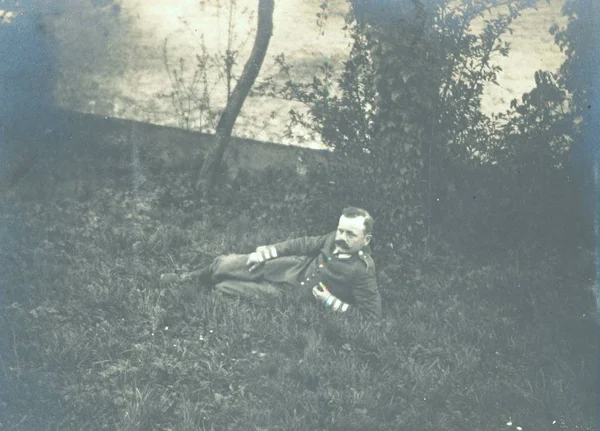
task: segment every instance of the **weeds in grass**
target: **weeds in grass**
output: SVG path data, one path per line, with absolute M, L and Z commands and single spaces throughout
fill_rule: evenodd
M 595 328 L 579 318 L 593 307 L 578 293 L 564 290 L 565 281 L 548 267 L 518 267 L 497 263 L 473 268 L 457 257 L 428 257 L 429 270 L 414 263 L 398 261 L 380 267 L 379 276 L 387 316 L 380 325 L 365 325 L 328 313 L 310 304 L 297 304 L 282 300 L 276 308 L 212 294 L 192 282 L 160 285 L 159 274 L 202 266 L 221 253 L 249 251 L 257 245 L 308 232 L 287 222 L 256 221 L 247 210 L 219 218 L 219 203 L 198 209 L 191 222 L 189 209 L 164 209 L 157 195 L 140 202 L 128 195 L 107 190 L 97 193 L 91 202 L 65 200 L 38 206 L 24 202 L 13 203 L 28 230 L 30 246 L 7 250 L 19 271 L 13 275 L 0 323 L 10 336 L 11 358 L 2 357 L 2 371 L 14 395 L 2 409 L 3 425 L 9 429 L 228 430 L 266 429 L 271 430 L 498 430 L 513 422 L 525 429 L 546 429 L 562 415 L 562 422 L 591 426 L 592 392 L 588 378 L 595 359 Z M 580 330 L 590 343 L 574 341 L 568 331 Z

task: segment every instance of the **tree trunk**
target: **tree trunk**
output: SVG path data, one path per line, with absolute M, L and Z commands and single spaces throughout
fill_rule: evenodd
M 211 193 L 217 181 L 223 157 L 230 141 L 232 131 L 243 104 L 258 75 L 265 57 L 273 29 L 273 22 L 274 0 L 259 0 L 258 21 L 256 36 L 251 54 L 235 87 L 220 118 L 216 128 L 216 144 L 208 153 L 201 170 L 196 185 L 196 190 L 201 190 L 205 194 Z

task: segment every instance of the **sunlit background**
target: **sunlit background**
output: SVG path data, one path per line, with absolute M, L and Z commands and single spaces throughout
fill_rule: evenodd
M 54 105 L 77 111 L 171 126 L 181 126 L 180 122 L 169 99 L 161 96 L 169 93 L 173 87 L 166 67 L 165 58 L 172 67 L 179 67 L 179 60 L 184 59 L 184 79 L 191 81 L 196 64 L 195 56 L 200 53 L 203 40 L 209 54 L 218 55 L 227 49 L 228 35 L 232 35 L 232 48 L 240 52 L 233 72 L 239 74 L 251 49 L 256 25 L 256 1 L 238 0 L 231 16 L 228 2 L 185 0 L 121 1 L 97 0 L 92 8 L 86 3 L 74 0 L 62 0 L 58 2 L 33 1 L 20 3 L 20 9 L 34 9 L 43 19 L 44 27 L 29 36 L 39 38 L 39 42 L 17 45 L 27 50 L 27 56 L 21 57 L 7 52 L 7 57 L 36 64 L 36 73 L 45 74 L 41 84 L 49 87 Z M 291 72 L 294 78 L 308 81 L 323 74 L 319 67 L 327 57 L 337 73 L 349 50 L 350 40 L 344 28 L 348 4 L 342 0 L 328 1 L 329 18 L 322 32 L 316 20 L 320 2 L 290 0 L 276 3 L 273 34 L 265 61 L 259 76 L 259 81 L 277 72 L 275 57 L 283 52 L 293 68 Z M 548 31 L 553 24 L 566 24 L 561 11 L 564 0 L 540 1 L 537 10 L 527 10 L 515 21 L 513 34 L 505 37 L 512 47 L 508 57 L 494 59 L 502 69 L 497 84 L 486 87 L 481 110 L 488 114 L 508 110 L 511 100 L 534 88 L 533 74 L 538 70 L 556 71 L 565 58 Z M 282 136 L 290 108 L 300 107 L 282 99 L 251 96 L 246 100 L 233 135 L 281 144 L 299 144 Z M 225 83 L 214 73 L 210 77 L 211 101 L 216 109 L 224 106 L 226 95 Z M 34 95 L 39 93 L 28 74 L 15 76 L 15 90 L 22 81 Z M 44 61 L 53 65 L 53 74 L 48 74 L 36 56 L 45 55 Z M 18 9 L 3 14 L 4 23 L 15 19 Z M 203 130 L 201 121 L 190 121 L 190 129 Z M 320 142 L 309 141 L 300 145 L 319 148 Z M 3 50 L 16 50 L 15 46 L 3 44 Z M 21 64 L 26 69 L 31 69 L 31 65 Z M 479 31 L 479 27 L 474 25 L 472 31 Z M 267 118 L 272 112 L 275 118 Z

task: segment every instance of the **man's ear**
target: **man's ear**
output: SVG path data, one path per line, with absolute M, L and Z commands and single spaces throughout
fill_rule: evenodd
M 365 245 L 369 245 L 370 241 L 371 243 L 372 235 L 369 234 L 365 236 Z

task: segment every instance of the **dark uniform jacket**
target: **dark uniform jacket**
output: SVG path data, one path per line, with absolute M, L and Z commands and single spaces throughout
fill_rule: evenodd
M 268 282 L 290 284 L 300 289 L 303 296 L 311 295 L 312 288 L 321 282 L 328 288 L 331 293 L 342 301 L 351 305 L 350 310 L 356 307 L 365 317 L 379 319 L 382 315 L 382 307 L 375 274 L 375 266 L 368 246 L 356 254 L 343 256 L 334 254 L 335 247 L 334 243 L 335 231 L 323 236 L 298 238 L 266 246 L 275 248 L 277 252 L 277 258 L 267 261 L 263 268 L 263 277 Z

